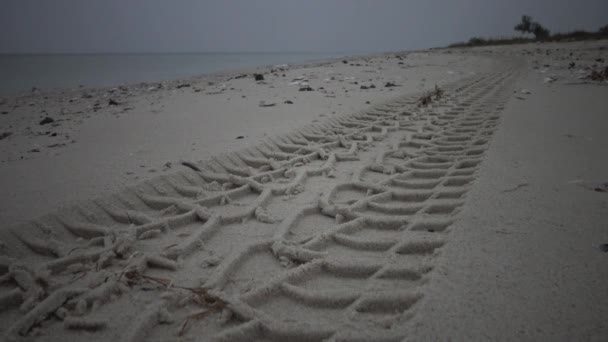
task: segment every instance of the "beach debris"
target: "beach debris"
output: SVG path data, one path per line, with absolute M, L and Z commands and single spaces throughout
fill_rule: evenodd
M 369 87 L 364 85 L 362 85 L 361 84 L 360 89 L 365 90 L 369 89 Z
M 568 68 L 569 69 L 571 69 L 575 67 L 576 63 L 574 62 L 570 62 Z
M 112 105 L 115 106 L 120 104 L 115 100 L 111 98 L 108 101 L 108 105 Z
M 184 84 L 180 84 L 175 87 L 178 89 L 179 89 L 187 87 L 191 87 L 192 86 L 188 83 L 182 83 Z
M 392 82 L 387 82 L 385 85 L 385 87 L 397 87 L 398 85 L 396 83 Z
M 49 148 L 62 147 L 67 145 L 64 143 L 56 143 L 52 144 L 46 146 Z
M 348 64 L 348 61 L 347 60 L 343 60 L 342 63 L 344 64 Z
M 51 123 L 55 121 L 53 118 L 46 116 L 48 117 L 46 117 L 39 122 L 40 125 L 45 125 Z
M 2 140 L 12 135 L 14 133 L 10 132 L 2 132 L 4 133 L 0 133 L 0 140 Z
M 259 107 L 272 107 L 276 105 L 276 103 L 272 102 L 267 102 L 263 100 L 259 102 Z
M 591 182 L 580 180 L 573 180 L 568 183 L 575 184 L 584 188 L 590 190 L 597 192 L 608 193 L 608 182 Z
M 271 73 L 277 73 L 279 71 L 286 71 L 288 69 L 288 65 L 286 64 L 278 64 L 280 65 L 276 65 L 272 68 L 271 69 Z M 283 77 L 285 77 L 284 75 L 283 73 Z
M 372 84 L 368 87 L 371 89 L 373 89 L 377 87 L 373 84 Z
M 263 74 L 260 74 L 256 73 L 252 76 L 254 76 L 255 81 L 260 81 L 264 80 L 264 78 Z
M 608 182 L 603 182 L 605 183 L 600 183 L 595 185 L 593 188 L 594 191 L 599 192 L 608 192 Z
M 236 76 L 235 75 L 234 79 L 240 79 L 245 78 L 249 75 L 245 74 L 241 74 Z
M 304 85 L 299 88 L 299 91 L 313 91 L 314 89 L 308 85 Z
M 40 149 L 38 148 L 32 148 L 34 149 L 30 149 L 28 152 L 32 153 L 36 153 L 40 152 Z
M 293 104 L 293 101 L 289 100 L 284 101 L 285 104 Z
M 595 81 L 607 81 L 608 79 L 608 66 L 603 69 L 599 71 L 597 70 L 592 70 L 592 72 L 584 78 L 589 79 Z
M 432 103 L 433 99 L 438 100 L 442 97 L 445 92 L 445 91 L 436 85 L 435 86 L 434 90 L 430 91 L 423 95 L 422 95 L 418 101 L 418 107 L 424 107 Z
M 181 165 L 185 166 L 195 171 L 200 172 L 201 172 L 201 170 L 195 163 L 188 161 L 180 161 Z
M 242 139 L 245 137 L 241 135 L 242 136 L 238 136 L 234 139 Z

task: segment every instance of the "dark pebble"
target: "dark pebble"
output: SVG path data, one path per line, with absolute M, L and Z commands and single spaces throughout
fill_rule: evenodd
M 55 120 L 50 117 L 46 117 L 40 121 L 39 124 L 42 125 L 48 124 L 54 122 Z

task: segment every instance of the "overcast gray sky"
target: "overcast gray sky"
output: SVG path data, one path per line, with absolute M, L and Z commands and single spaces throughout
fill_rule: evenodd
M 125 52 L 288 51 L 338 51 L 361 52 L 424 48 L 441 46 L 477 35 L 489 36 L 514 35 L 513 27 L 523 14 L 529 14 L 554 32 L 581 28 L 593 30 L 608 23 L 608 0 L 400 0 L 349 1 L 345 0 L 221 0 L 215 1 L 173 0 L 0 0 L 0 53 Z

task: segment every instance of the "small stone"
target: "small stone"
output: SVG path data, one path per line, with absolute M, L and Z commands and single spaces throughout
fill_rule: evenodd
M 2 140 L 10 136 L 11 134 L 12 136 L 12 132 L 2 132 L 4 133 L 0 133 L 0 140 Z
M 119 105 L 119 103 L 115 100 L 111 98 L 110 98 L 108 102 L 109 105 Z
M 55 120 L 50 117 L 46 117 L 40 121 L 39 124 L 42 125 L 48 124 L 54 122 Z
M 287 100 L 283 102 L 286 104 L 293 104 L 293 101 Z
M 259 103 L 259 107 L 272 107 L 276 105 L 277 104 L 269 102 L 261 101 Z
M 239 136 L 234 139 L 242 139 L 245 137 L 243 136 Z
M 254 74 L 254 78 L 256 81 L 260 81 L 264 80 L 264 78 L 263 74 L 256 74 L 258 73 Z

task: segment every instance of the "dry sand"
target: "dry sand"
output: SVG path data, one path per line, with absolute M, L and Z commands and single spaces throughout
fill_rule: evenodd
M 605 83 L 580 78 L 606 65 L 608 43 L 535 44 L 493 48 L 431 51 L 360 58 L 276 71 L 262 69 L 264 82 L 228 74 L 164 83 L 160 90 L 137 84 L 114 90 L 94 89 L 10 99 L 2 106 L 1 127 L 14 133 L 1 141 L 2 219 L 0 262 L 0 332 L 8 339 L 107 341 L 216 340 L 603 340 L 608 333 L 607 253 L 600 247 L 608 241 L 608 194 L 599 191 L 608 174 L 605 156 L 608 100 Z M 437 83 L 443 92 L 421 107 L 419 99 Z M 315 91 L 298 91 L 303 85 L 289 84 L 302 75 Z M 57 122 L 39 126 L 41 109 L 45 109 Z M 385 87 L 386 82 L 396 82 L 400 87 Z M 109 97 L 120 103 L 109 107 Z

